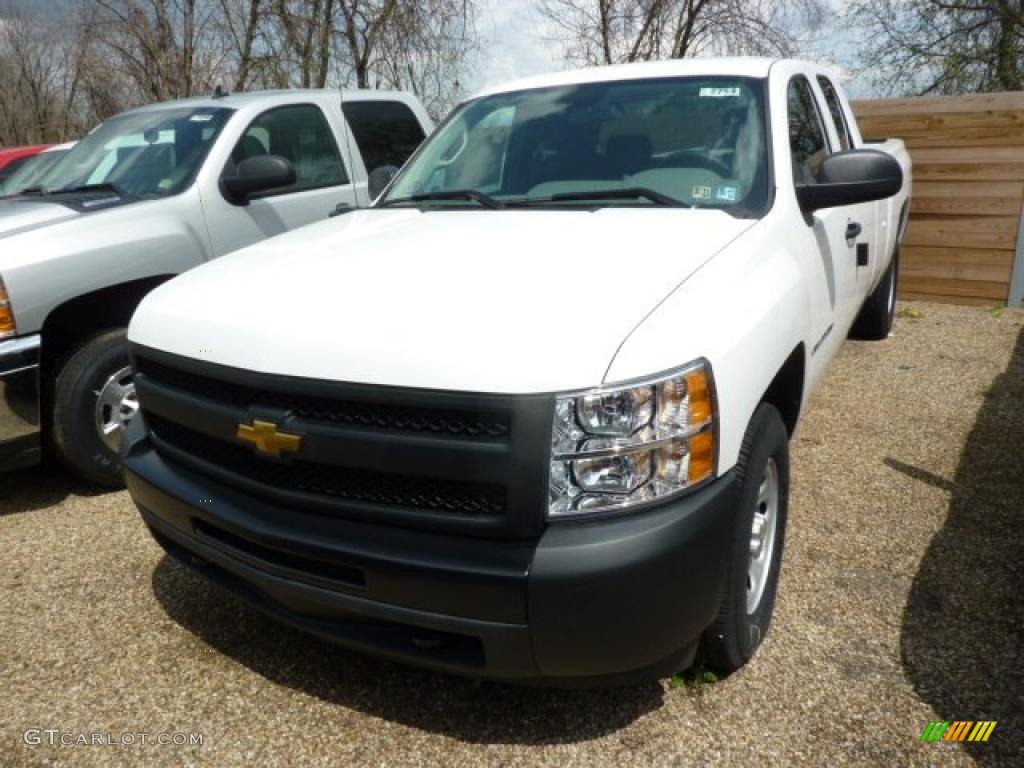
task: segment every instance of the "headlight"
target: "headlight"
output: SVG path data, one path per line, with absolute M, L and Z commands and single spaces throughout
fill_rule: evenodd
M 715 466 L 715 406 L 709 365 L 705 362 L 698 362 L 649 382 L 557 397 L 552 440 L 549 517 L 567 517 L 595 511 L 618 510 L 680 493 L 713 477 Z
M 0 280 L 0 338 L 14 334 L 16 330 L 16 326 L 13 313 L 7 293 L 1 278 Z

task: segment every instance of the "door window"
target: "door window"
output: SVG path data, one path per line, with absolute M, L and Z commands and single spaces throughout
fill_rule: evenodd
M 230 175 L 243 160 L 260 155 L 278 155 L 289 160 L 296 170 L 296 182 L 290 186 L 274 190 L 271 195 L 285 194 L 306 190 L 348 184 L 349 179 L 333 134 L 321 110 L 314 105 L 304 104 L 275 108 L 260 115 L 249 126 L 232 151 L 225 173 Z
M 823 93 L 825 101 L 838 136 L 840 140 L 841 150 L 850 150 L 852 145 L 847 124 L 837 92 L 831 81 L 826 76 L 819 76 L 818 81 Z
M 808 81 L 803 77 L 795 77 L 790 82 L 787 95 L 789 136 L 794 178 L 795 184 L 812 184 L 816 182 L 819 169 L 827 153 L 827 146 L 822 122 Z
M 342 109 L 354 136 L 368 174 L 380 167 L 390 165 L 401 167 L 422 141 L 425 135 L 419 122 L 408 106 L 400 102 L 369 100 L 342 103 Z

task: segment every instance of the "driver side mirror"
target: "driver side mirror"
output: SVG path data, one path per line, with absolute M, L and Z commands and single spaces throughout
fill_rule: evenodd
M 389 164 L 375 168 L 368 176 L 368 194 L 371 201 L 376 199 L 400 170 L 397 166 Z
M 902 169 L 897 160 L 887 153 L 872 149 L 856 149 L 835 153 L 825 158 L 819 170 L 817 183 L 796 185 L 796 194 L 801 210 L 808 214 L 819 209 L 867 202 L 887 198 L 899 192 L 903 183 Z
M 258 155 L 244 160 L 239 163 L 234 175 L 222 177 L 220 184 L 225 197 L 231 202 L 237 205 L 247 205 L 253 195 L 274 189 L 293 185 L 296 180 L 296 171 L 289 159 L 276 155 Z

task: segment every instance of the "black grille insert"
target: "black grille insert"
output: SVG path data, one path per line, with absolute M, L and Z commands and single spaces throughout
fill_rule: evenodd
M 255 404 L 289 411 L 300 419 L 340 425 L 388 431 L 485 440 L 503 440 L 509 437 L 510 421 L 508 413 L 418 407 L 380 403 L 369 403 L 328 397 L 260 389 L 167 366 L 142 356 L 136 356 L 135 367 L 138 372 L 156 383 L 225 404 L 246 408 Z
M 152 413 L 145 413 L 146 421 L 159 446 L 163 444 L 184 454 L 184 460 L 201 470 L 204 463 L 262 485 L 283 490 L 330 498 L 474 517 L 502 515 L 506 507 L 506 490 L 500 485 L 436 479 L 341 467 L 305 461 L 286 463 L 267 460 L 256 455 L 247 447 L 226 442 L 167 420 Z

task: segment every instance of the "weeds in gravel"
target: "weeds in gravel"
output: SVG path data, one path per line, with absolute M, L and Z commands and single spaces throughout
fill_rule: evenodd
M 717 683 L 719 679 L 717 675 L 712 671 L 707 669 L 701 664 L 697 664 L 689 669 L 674 675 L 669 681 L 669 688 L 676 688 L 684 687 L 694 691 L 701 691 L 707 686 Z

